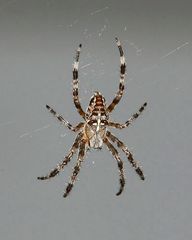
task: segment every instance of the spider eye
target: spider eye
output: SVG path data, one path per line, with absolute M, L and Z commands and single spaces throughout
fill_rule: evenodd
M 95 120 L 91 120 L 87 123 L 91 126 L 93 125 L 93 126 L 97 125 L 97 121 Z
M 101 123 L 102 127 L 103 126 L 108 124 L 107 120 L 102 120 Z

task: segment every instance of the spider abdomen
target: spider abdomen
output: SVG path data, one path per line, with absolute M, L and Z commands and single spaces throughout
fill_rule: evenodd
M 107 118 L 106 111 L 106 106 L 105 99 L 100 92 L 95 92 L 93 96 L 92 96 L 86 113 L 87 119 L 94 119 L 98 116 L 100 115 L 100 116 Z
M 102 147 L 104 138 L 106 133 L 106 122 L 108 118 L 108 116 L 106 113 L 106 106 L 105 99 L 101 94 L 100 92 L 95 92 L 93 96 L 92 96 L 86 113 L 87 123 L 85 126 L 85 129 L 86 137 L 90 147 L 98 149 Z

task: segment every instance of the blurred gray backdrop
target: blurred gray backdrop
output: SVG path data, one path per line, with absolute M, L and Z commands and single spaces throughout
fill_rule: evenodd
M 76 1 L 48 0 L 0 0 L 0 182 L 0 235 L 3 240 L 61 239 L 70 240 L 102 239 L 107 240 L 119 239 L 172 240 L 187 240 L 192 238 L 192 193 L 191 189 L 192 163 L 191 133 L 192 101 L 191 93 L 192 87 L 192 26 L 191 1 L 123 0 L 116 1 L 108 0 L 89 1 L 85 0 Z M 147 179 L 142 183 L 131 167 L 125 156 L 121 154 L 125 166 L 126 182 L 125 190 L 118 198 L 115 194 L 119 186 L 118 171 L 116 162 L 105 148 L 100 151 L 92 151 L 88 153 L 76 183 L 69 197 L 65 200 L 62 196 L 76 159 L 75 157 L 60 175 L 47 182 L 38 181 L 37 177 L 45 174 L 61 161 L 74 141 L 75 134 L 59 124 L 46 110 L 45 105 L 49 104 L 73 124 L 78 123 L 81 119 L 73 105 L 71 92 L 72 66 L 75 50 L 80 42 L 83 46 L 80 61 L 80 91 L 82 106 L 86 108 L 94 91 L 101 91 L 109 104 L 117 90 L 119 78 L 119 54 L 114 37 L 120 37 L 125 53 L 127 65 L 126 88 L 124 97 L 110 117 L 115 121 L 124 122 L 147 100 L 148 104 L 146 111 L 129 128 L 122 130 L 111 130 L 126 143 L 142 166 Z

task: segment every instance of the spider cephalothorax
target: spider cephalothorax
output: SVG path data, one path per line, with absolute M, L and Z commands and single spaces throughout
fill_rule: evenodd
M 88 107 L 85 113 L 82 108 L 79 100 L 78 85 L 78 69 L 80 52 L 81 48 L 81 43 L 76 53 L 76 58 L 74 63 L 73 74 L 73 97 L 74 103 L 79 113 L 85 121 L 81 122 L 75 126 L 73 126 L 54 110 L 50 106 L 46 105 L 47 108 L 57 119 L 71 130 L 75 132 L 79 132 L 68 154 L 60 164 L 48 174 L 46 176 L 38 177 L 38 179 L 43 180 L 51 178 L 57 175 L 71 159 L 74 154 L 79 149 L 77 164 L 75 166 L 69 182 L 63 197 L 67 197 L 71 190 L 77 178 L 80 168 L 85 156 L 86 152 L 89 148 L 101 149 L 104 144 L 111 153 L 116 160 L 118 165 L 119 171 L 120 181 L 120 188 L 116 195 L 120 195 L 123 190 L 125 184 L 125 180 L 123 167 L 123 163 L 119 156 L 118 152 L 114 146 L 113 146 L 112 142 L 116 144 L 126 155 L 129 161 L 135 170 L 142 180 L 144 180 L 144 175 L 141 168 L 138 164 L 134 159 L 132 153 L 128 150 L 127 146 L 109 131 L 106 127 L 113 127 L 118 129 L 122 129 L 129 126 L 135 118 L 136 119 L 142 112 L 148 103 L 145 103 L 141 106 L 138 112 L 134 114 L 123 124 L 113 122 L 109 120 L 109 113 L 112 112 L 115 107 L 119 102 L 123 94 L 124 88 L 124 82 L 126 66 L 123 50 L 119 40 L 116 37 L 116 42 L 119 50 L 120 56 L 120 79 L 119 88 L 117 93 L 110 105 L 106 105 L 105 99 L 100 92 L 95 92 L 91 99 Z

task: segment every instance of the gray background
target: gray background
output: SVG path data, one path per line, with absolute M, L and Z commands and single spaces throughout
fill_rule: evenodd
M 192 238 L 192 201 L 191 184 L 192 160 L 191 135 L 192 99 L 191 95 L 192 30 L 191 1 L 157 1 L 152 0 L 116 1 L 86 1 L 32 0 L 0 0 L 0 174 L 0 235 L 2 240 L 23 239 L 106 239 L 144 239 L 148 240 L 177 239 L 187 240 Z M 82 104 L 85 109 L 95 89 L 101 91 L 107 100 L 111 101 L 118 87 L 119 75 L 119 53 L 113 38 L 118 35 L 124 47 L 127 64 L 126 90 L 123 99 L 111 116 L 115 121 L 124 122 L 144 102 L 148 101 L 148 107 L 139 119 L 130 127 L 121 131 L 113 130 L 116 135 L 125 142 L 134 153 L 135 158 L 141 162 L 146 176 L 146 181 L 142 182 L 132 169 L 125 156 L 121 154 L 124 162 L 127 179 L 125 190 L 120 197 L 114 196 L 118 189 L 118 172 L 116 162 L 105 148 L 101 151 L 90 151 L 87 156 L 71 195 L 66 200 L 62 196 L 76 158 L 74 158 L 62 174 L 47 182 L 37 181 L 36 177 L 45 174 L 62 160 L 73 142 L 75 134 L 59 124 L 45 109 L 45 104 L 49 104 L 72 123 L 78 123 L 81 119 L 73 105 L 71 94 L 71 71 L 75 50 L 79 43 L 83 44 L 80 62 L 80 92 Z

